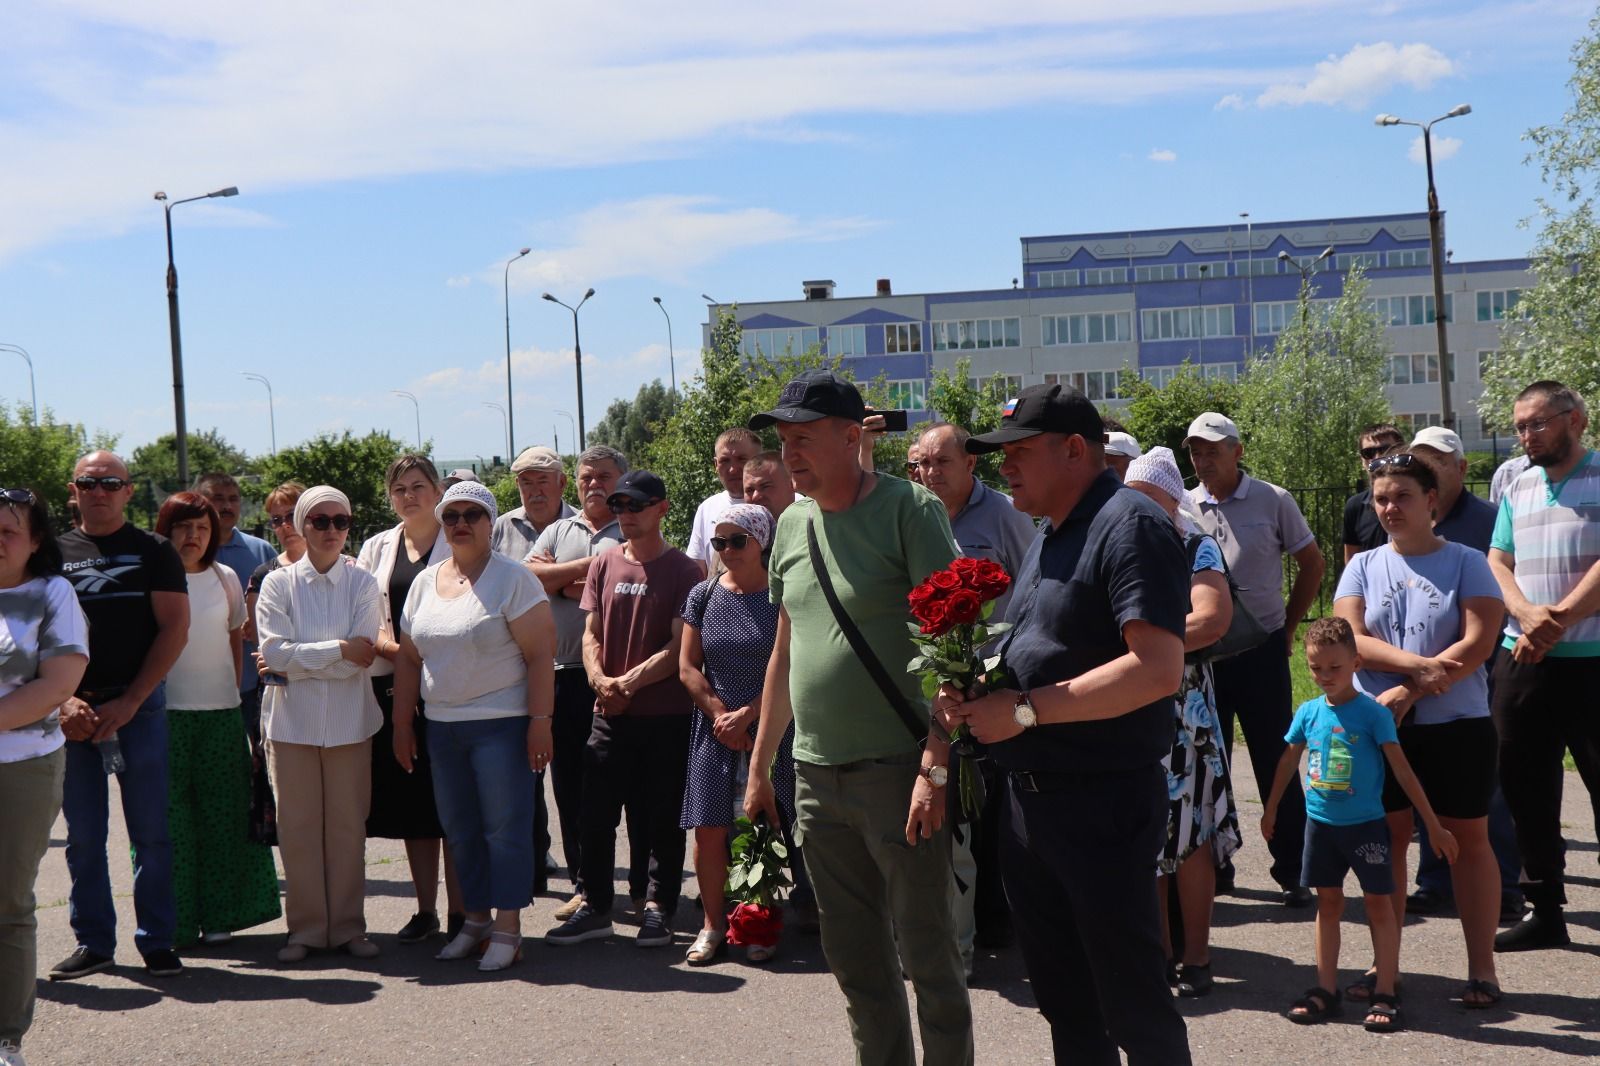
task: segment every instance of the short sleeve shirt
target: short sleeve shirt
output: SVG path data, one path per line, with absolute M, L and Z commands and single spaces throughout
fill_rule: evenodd
M 1435 521 L 1434 532 L 1452 542 L 1464 545 L 1486 556 L 1492 544 L 1493 531 L 1497 520 L 1497 511 L 1490 503 L 1463 489 L 1449 513 Z
M 1191 578 L 1188 558 L 1172 519 L 1145 496 L 1122 485 L 1113 472 L 1104 471 L 1060 525 L 1036 540 L 1018 578 L 1010 615 L 1015 627 L 1000 645 L 1004 663 L 1023 691 L 1072 679 L 1127 653 L 1123 627 L 1138 620 L 1183 637 Z M 1008 740 L 989 745 L 990 754 L 1003 766 L 1012 770 L 1080 772 L 1122 771 L 1155 764 L 1172 749 L 1174 698 L 1169 696 L 1117 717 L 1096 721 L 1037 725 Z
M 1269 632 L 1283 628 L 1286 620 L 1283 555 L 1296 553 L 1316 541 L 1292 496 L 1281 487 L 1241 474 L 1240 482 L 1228 500 L 1218 502 L 1201 484 L 1190 491 L 1190 498 L 1200 511 L 1199 525 L 1203 531 L 1215 537 L 1222 549 L 1242 601 Z
M 1372 503 L 1371 492 L 1369 487 L 1349 497 L 1344 507 L 1342 541 L 1344 545 L 1356 547 L 1360 551 L 1367 551 L 1379 547 L 1388 542 L 1388 537 L 1377 517 Z
M 1285 739 L 1288 743 L 1306 745 L 1307 769 L 1304 779 L 1306 812 L 1309 818 L 1331 825 L 1354 825 L 1385 818 L 1382 795 L 1386 771 L 1382 744 L 1399 743 L 1392 714 L 1372 697 L 1358 693 L 1354 699 L 1333 707 L 1324 694 L 1299 706 Z
M 0 589 L 0 697 L 5 696 L 38 678 L 40 664 L 53 657 L 70 654 L 89 655 L 88 623 L 70 584 L 59 576 L 32 578 L 12 588 Z M 0 732 L 0 764 L 35 758 L 54 752 L 64 744 L 57 711 L 52 711 L 40 720 Z
M 618 676 L 654 655 L 671 641 L 674 622 L 679 619 L 690 590 L 703 579 L 698 566 L 684 553 L 670 546 L 657 558 L 643 564 L 628 557 L 623 545 L 607 549 L 591 564 L 581 606 L 587 612 L 599 611 L 602 670 L 608 676 Z M 688 714 L 694 707 L 676 669 L 669 676 L 634 693 L 623 714 L 636 717 Z
M 1534 605 L 1553 605 L 1565 597 L 1600 560 L 1600 458 L 1591 450 L 1561 482 L 1552 485 L 1544 467 L 1533 467 L 1514 479 L 1502 497 L 1491 546 L 1515 556 L 1515 579 L 1522 594 Z M 1600 612 L 1569 624 L 1548 657 L 1600 657 Z M 1522 631 L 1514 617 L 1507 615 L 1505 647 L 1511 648 Z
M 522 561 L 534 554 L 549 554 L 557 562 L 568 562 L 599 555 L 607 549 L 623 542 L 620 526 L 614 520 L 598 530 L 592 530 L 582 515 L 577 514 L 546 526 Z M 564 595 L 550 597 L 557 631 L 557 668 L 582 667 L 582 640 L 587 613 L 580 603 Z
M 242 591 L 225 587 L 222 582 L 237 582 L 235 572 L 217 563 L 199 572 L 187 575 L 190 615 L 187 641 L 179 657 L 169 671 L 166 681 L 166 705 L 169 711 L 226 709 L 239 705 L 240 691 L 234 671 L 231 636 L 245 621 L 244 596 Z
M 187 578 L 179 556 L 166 539 L 126 523 L 110 534 L 95 537 L 77 529 L 64 534 L 59 541 L 64 559 L 63 574 L 72 585 L 90 624 L 90 662 L 82 683 L 84 692 L 127 686 L 136 677 L 159 631 L 149 594 L 156 592 L 187 593 Z
M 709 570 L 716 562 L 715 552 L 711 549 L 709 541 L 715 530 L 716 520 L 733 502 L 732 494 L 725 490 L 705 499 L 697 508 L 692 525 L 690 538 L 685 551 L 692 559 L 705 565 Z
M 1038 530 L 1031 518 L 1014 507 L 1011 498 L 975 479 L 969 500 L 951 521 L 953 535 L 963 556 L 997 562 L 1014 578 L 1019 572 Z M 995 602 L 992 618 L 997 622 L 1006 620 L 1012 593 L 1010 589 Z
M 519 507 L 497 517 L 491 536 L 491 548 L 518 562 L 525 560 L 543 529 L 537 528 L 529 518 L 524 507 Z M 555 519 L 546 525 L 574 516 L 577 512 L 570 504 L 563 502 Z

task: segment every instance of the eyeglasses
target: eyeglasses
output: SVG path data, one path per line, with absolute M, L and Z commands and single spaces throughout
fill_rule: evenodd
M 128 480 L 114 476 L 107 476 L 97 477 L 84 475 L 76 477 L 73 482 L 74 486 L 80 490 L 86 492 L 91 491 L 97 487 L 107 492 L 116 492 L 131 484 Z
M 480 508 L 471 508 L 463 511 L 445 510 L 440 517 L 442 522 L 446 527 L 453 528 L 459 523 L 465 521 L 469 526 L 481 520 L 487 520 L 487 512 Z
M 280 515 L 269 515 L 267 520 L 270 527 L 275 529 L 281 526 L 292 526 L 292 512 L 287 512 Z
M 713 550 L 720 553 L 730 548 L 742 551 L 753 538 L 746 534 L 741 533 L 726 537 L 714 536 L 708 539 Z
M 1566 408 L 1545 418 L 1521 423 L 1514 424 L 1513 428 L 1518 437 L 1542 434 L 1558 417 L 1571 412 L 1574 408 Z
M 330 527 L 341 532 L 349 529 L 351 525 L 351 520 L 350 516 L 343 514 L 330 515 L 316 515 L 307 519 L 307 523 L 319 532 L 327 531 Z
M 622 497 L 608 500 L 607 506 L 613 514 L 620 514 L 624 512 L 636 514 L 662 501 L 652 500 L 645 502 L 640 501 L 631 497 Z
M 1375 476 L 1384 470 L 1389 468 L 1404 469 L 1420 464 L 1421 460 L 1416 455 L 1409 453 L 1402 453 L 1382 456 L 1368 464 L 1367 470 L 1369 474 Z
M 1360 457 L 1365 461 L 1369 462 L 1389 451 L 1400 446 L 1398 442 L 1391 442 L 1382 444 L 1359 448 Z

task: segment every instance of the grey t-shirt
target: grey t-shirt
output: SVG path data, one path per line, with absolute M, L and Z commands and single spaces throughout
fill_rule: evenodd
M 1200 528 L 1218 541 L 1238 589 L 1240 599 L 1269 632 L 1284 627 L 1286 618 L 1283 556 L 1300 551 L 1316 540 L 1291 495 L 1281 487 L 1243 475 L 1231 498 L 1218 502 L 1202 484 L 1189 491 L 1190 498 L 1200 512 Z
M 606 549 L 624 542 L 620 527 L 615 520 L 598 530 L 592 530 L 581 513 L 551 524 L 539 535 L 528 555 L 549 553 L 558 562 L 570 562 L 597 555 Z M 578 602 L 561 593 L 550 596 L 557 632 L 556 664 L 558 668 L 582 667 L 582 638 L 588 615 Z
M 517 562 L 525 560 L 541 532 L 528 517 L 525 508 L 519 507 L 501 515 L 496 519 L 491 536 L 491 548 Z M 557 516 L 550 524 L 572 516 L 577 513 L 570 504 L 563 502 Z
M 968 501 L 951 522 L 953 535 L 963 556 L 987 560 L 1000 564 L 1015 581 L 1038 530 L 1031 518 L 1014 507 L 1011 498 L 975 479 Z M 1008 590 L 995 604 L 991 620 L 996 623 L 1005 620 L 1013 590 Z

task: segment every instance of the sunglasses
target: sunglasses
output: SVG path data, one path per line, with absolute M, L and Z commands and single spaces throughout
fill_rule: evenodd
M 1399 442 L 1390 443 L 1364 447 L 1359 450 L 1360 457 L 1365 461 L 1369 462 L 1375 459 L 1394 448 L 1399 447 Z
M 316 515 L 307 519 L 307 524 L 319 532 L 326 532 L 330 527 L 341 532 L 348 530 L 352 524 L 350 516 L 343 514 L 335 515 Z
M 647 502 L 642 502 L 631 497 L 618 497 L 608 500 L 607 506 L 613 514 L 620 514 L 625 511 L 632 514 L 637 514 L 662 501 L 658 500 L 651 500 Z
M 471 508 L 464 511 L 446 510 L 440 516 L 441 521 L 446 527 L 453 528 L 459 523 L 465 521 L 469 526 L 481 520 L 487 520 L 488 516 L 486 511 L 480 508 Z
M 270 527 L 275 529 L 281 526 L 292 526 L 292 512 L 279 515 L 269 515 L 267 520 Z
M 18 488 L 0 489 L 0 502 L 13 505 L 31 505 L 35 498 L 31 491 Z
M 85 475 L 77 477 L 73 480 L 73 485 L 81 491 L 90 491 L 98 487 L 108 492 L 114 492 L 119 491 L 130 484 L 128 480 L 114 476 L 93 477 Z
M 749 535 L 741 533 L 726 537 L 714 536 L 708 539 L 713 550 L 720 553 L 730 548 L 742 551 L 753 538 Z
M 1372 461 L 1367 468 L 1369 474 L 1374 476 L 1387 469 L 1405 469 L 1422 462 L 1418 457 L 1410 453 L 1403 453 L 1383 456 Z

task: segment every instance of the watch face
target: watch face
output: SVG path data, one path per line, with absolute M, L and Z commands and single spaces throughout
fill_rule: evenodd
M 948 769 L 943 766 L 932 766 L 927 769 L 925 775 L 931 783 L 936 787 L 942 787 L 946 785 L 948 780 Z
M 1033 728 L 1037 723 L 1036 712 L 1029 702 L 1020 699 L 1014 706 L 1014 721 L 1024 728 Z

